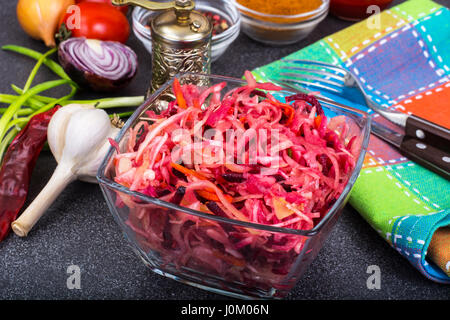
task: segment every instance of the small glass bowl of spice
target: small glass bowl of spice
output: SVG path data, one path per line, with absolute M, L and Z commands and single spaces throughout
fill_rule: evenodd
M 258 0 L 232 0 L 240 12 L 242 21 L 242 31 L 254 40 L 271 45 L 286 45 L 295 43 L 307 37 L 328 14 L 330 4 L 330 0 L 278 0 L 274 1 Z
M 195 0 L 195 10 L 199 11 L 209 18 L 213 25 L 212 49 L 212 60 L 213 62 L 220 58 L 230 45 L 239 35 L 241 23 L 241 18 L 239 12 L 230 0 Z M 152 53 L 152 43 L 150 27 L 149 26 L 152 18 L 158 14 L 158 12 L 153 12 L 140 7 L 134 7 L 132 15 L 133 27 L 133 31 L 136 36 L 143 44 L 146 48 L 148 52 Z
M 331 0 L 330 7 L 330 12 L 334 15 L 344 20 L 353 21 L 358 21 L 366 18 L 374 13 L 367 9 L 373 5 L 377 6 L 382 10 L 386 9 L 394 0 Z

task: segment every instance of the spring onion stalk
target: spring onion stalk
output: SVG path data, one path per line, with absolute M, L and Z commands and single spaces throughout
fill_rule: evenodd
M 4 151 L 5 153 L 6 149 L 19 132 L 20 130 L 14 127 L 15 128 L 12 128 L 0 143 L 0 159 L 3 159 Z
M 33 112 L 26 117 L 18 118 L 13 120 L 9 122 L 8 126 L 11 128 L 15 126 L 19 126 L 21 129 L 24 123 L 25 125 L 30 119 L 36 115 L 47 111 L 52 108 L 61 101 L 65 100 L 67 96 L 66 96 L 59 99 L 58 99 L 54 102 L 50 103 L 46 105 L 42 108 L 38 110 Z
M 33 113 L 34 111 L 33 109 L 29 108 L 20 108 L 16 113 L 16 115 L 21 116 L 27 116 Z M 0 108 L 0 114 L 2 114 L 6 112 L 7 108 Z
M 19 125 L 21 128 L 21 124 L 27 123 L 30 119 L 36 115 L 47 111 L 55 106 L 55 105 L 60 104 L 64 101 L 71 98 L 75 93 L 73 91 L 67 95 L 60 98 L 54 100 L 48 103 L 39 109 L 26 115 L 28 116 L 24 118 L 20 118 L 13 120 L 8 124 L 10 128 L 14 126 Z M 15 113 L 18 115 L 20 110 Z
M 13 103 L 18 97 L 19 96 L 8 94 L 0 94 L 0 103 L 4 103 L 9 104 Z
M 30 119 L 37 114 L 45 112 L 52 108 L 56 105 L 60 104 L 64 101 L 68 99 L 74 95 L 74 94 L 72 91 L 71 93 L 54 101 L 49 103 L 45 106 L 37 111 L 30 115 L 29 118 Z
M 121 97 L 105 98 L 89 100 L 67 100 L 62 102 L 61 105 L 76 104 L 92 104 L 101 109 L 106 109 L 122 107 L 136 107 L 141 105 L 145 101 L 144 96 L 132 96 L 128 97 Z M 55 98 L 37 95 L 33 97 L 36 102 L 45 103 L 49 103 L 55 100 Z M 11 85 L 14 91 L 21 95 L 25 92 L 15 85 Z
M 1 47 L 4 50 L 15 52 L 29 57 L 38 60 L 42 57 L 43 54 L 38 52 L 31 49 L 20 46 L 14 45 L 6 45 Z M 52 71 L 57 75 L 63 79 L 67 80 L 71 80 L 64 70 L 59 64 L 52 60 L 48 58 L 46 58 L 43 62 L 44 66 L 45 65 Z M 77 88 L 79 86 L 74 83 L 74 84 Z
M 44 62 L 47 58 L 47 57 L 56 52 L 57 48 L 53 48 L 41 56 L 37 61 L 37 62 L 29 75 L 29 76 L 22 91 L 24 93 L 30 88 L 33 81 L 39 69 Z M 32 97 L 29 98 L 31 104 L 32 102 L 31 107 L 40 108 L 44 106 L 44 104 L 38 101 L 37 101 Z
M 47 103 L 42 102 L 37 100 L 33 97 L 30 97 L 26 103 L 30 106 L 30 108 L 34 109 L 36 110 L 41 108 L 47 104 Z
M 33 112 L 25 117 L 17 118 L 11 121 L 7 125 L 7 129 L 4 131 L 8 134 L 1 140 L 0 147 L 0 159 L 2 159 L 6 148 L 20 130 L 36 115 L 47 111 L 63 101 L 73 96 L 74 92 L 72 92 L 67 95 L 58 99 L 46 105 L 38 110 Z M 19 112 L 17 110 L 16 115 L 19 115 Z M 62 81 L 68 81 L 66 80 L 59 80 Z
M 48 56 L 56 52 L 56 50 L 58 49 L 54 48 L 50 50 L 49 50 L 38 59 L 27 80 L 23 90 L 25 92 L 29 89 L 40 67 L 44 62 L 47 58 Z
M 7 126 L 16 113 L 21 107 L 23 103 L 31 97 L 39 93 L 53 88 L 59 86 L 66 84 L 73 84 L 72 80 L 63 79 L 57 80 L 49 81 L 39 84 L 34 87 L 30 89 L 9 106 L 3 115 L 0 119 L 0 137 L 2 137 L 6 134 L 7 130 Z
M 50 102 L 54 100 L 55 98 L 43 96 L 37 95 L 32 98 L 36 101 L 38 101 L 41 103 L 45 103 L 45 104 Z M 22 95 L 24 92 L 24 90 L 13 84 L 12 83 L 11 87 L 17 94 Z
M 41 108 L 45 106 L 46 104 L 54 102 L 57 98 L 50 97 L 46 97 L 37 95 L 36 96 L 29 98 L 28 101 L 27 101 L 31 108 L 36 109 L 36 110 Z M 17 86 L 13 84 L 11 84 L 11 88 L 17 93 L 20 95 L 23 95 L 25 91 Z M 71 88 L 71 96 L 67 98 L 71 98 L 77 91 L 76 88 L 72 87 Z M 13 97 L 17 98 L 20 96 L 15 96 Z
M 75 94 L 79 87 L 76 83 L 71 80 L 71 79 L 64 70 L 63 67 L 48 57 L 57 50 L 56 48 L 49 50 L 47 53 L 43 54 L 40 53 L 31 49 L 20 46 L 14 45 L 6 45 L 1 47 L 2 49 L 11 51 L 30 57 L 38 61 L 30 75 L 27 84 L 33 80 L 36 74 L 37 70 L 40 66 L 42 64 L 46 65 L 49 69 L 61 78 L 65 80 L 69 80 L 72 88 L 71 93 Z M 22 94 L 26 91 L 26 87 L 22 90 Z M 48 103 L 47 101 L 43 103 Z
M 134 97 L 126 97 L 110 98 L 106 98 L 94 100 L 69 100 L 64 102 L 64 104 L 94 104 L 97 108 L 102 109 L 107 109 L 121 107 L 135 107 L 141 105 L 144 101 L 144 96 L 136 96 Z
M 26 107 L 37 109 L 43 107 L 46 103 L 39 101 L 34 98 L 29 98 L 23 105 Z M 0 103 L 10 104 L 14 102 L 19 96 L 7 94 L 0 94 Z M 4 113 L 2 112 L 0 111 L 0 113 Z

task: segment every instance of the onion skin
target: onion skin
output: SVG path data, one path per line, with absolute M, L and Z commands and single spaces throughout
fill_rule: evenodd
M 59 27 L 59 22 L 66 12 L 68 7 L 75 4 L 75 0 L 19 0 L 16 9 L 17 18 L 23 30 L 31 37 L 38 40 L 43 40 L 46 46 L 53 47 L 56 45 L 54 36 Z
M 137 72 L 137 57 L 132 49 L 118 42 L 109 41 L 91 40 L 83 38 L 71 38 L 59 44 L 58 54 L 58 58 L 61 65 L 72 80 L 76 82 L 81 86 L 99 92 L 113 92 L 121 89 L 127 86 L 133 79 Z M 121 60 L 123 63 L 119 69 L 107 70 L 103 72 L 96 72 L 92 70 L 95 68 L 101 68 L 103 65 L 93 63 L 96 61 L 91 57 L 79 56 L 79 54 L 88 54 L 95 55 L 96 51 L 101 49 L 113 51 L 126 60 Z M 91 48 L 91 43 L 95 43 L 96 50 Z

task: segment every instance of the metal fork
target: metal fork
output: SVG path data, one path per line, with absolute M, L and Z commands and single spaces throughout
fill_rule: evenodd
M 311 87 L 315 87 L 319 90 L 326 90 L 338 95 L 342 95 L 345 88 L 357 88 L 363 96 L 368 107 L 386 118 L 392 122 L 402 127 L 406 127 L 406 122 L 408 115 L 403 113 L 392 110 L 388 110 L 374 101 L 372 96 L 367 93 L 363 85 L 353 73 L 339 66 L 317 61 L 305 60 L 298 60 L 286 59 L 282 62 L 297 64 L 303 66 L 292 66 L 284 65 L 280 68 L 287 70 L 287 72 L 282 72 L 281 76 L 293 77 L 296 79 L 283 78 L 279 80 L 285 83 L 291 83 L 295 85 L 301 85 L 307 90 L 304 86 Z M 310 67 L 319 67 L 322 69 L 315 69 Z
M 364 97 L 367 106 L 385 118 L 404 129 L 405 133 L 397 135 L 399 143 L 394 144 L 403 153 L 412 160 L 416 161 L 428 168 L 441 174 L 444 169 L 444 175 L 447 179 L 450 175 L 450 130 L 417 116 L 404 113 L 391 109 L 386 108 L 375 102 L 373 98 L 368 92 L 357 76 L 350 71 L 338 66 L 318 61 L 285 59 L 280 61 L 296 65 L 282 65 L 281 78 L 275 79 L 285 86 L 298 90 L 298 85 L 305 91 L 314 91 L 310 88 L 315 88 L 321 91 L 325 90 L 344 97 L 346 88 L 357 88 Z M 386 132 L 385 128 L 374 121 L 373 128 L 373 133 L 386 140 L 385 137 L 380 135 L 380 131 L 375 129 L 382 128 L 382 131 Z M 392 135 L 396 133 L 391 131 Z

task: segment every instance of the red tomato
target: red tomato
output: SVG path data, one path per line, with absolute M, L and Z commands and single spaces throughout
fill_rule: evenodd
M 125 15 L 118 10 L 105 3 L 82 2 L 78 4 L 80 15 L 77 20 L 76 11 L 67 13 L 62 19 L 61 24 L 65 23 L 67 29 L 71 31 L 73 37 L 85 37 L 91 39 L 95 39 L 107 41 L 116 41 L 125 43 L 129 37 L 130 33 L 130 28 L 129 23 Z
M 117 9 L 121 11 L 125 14 L 127 14 L 129 6 L 114 6 L 111 1 L 113 0 L 77 0 L 76 3 L 87 2 L 104 3 L 108 4 Z

